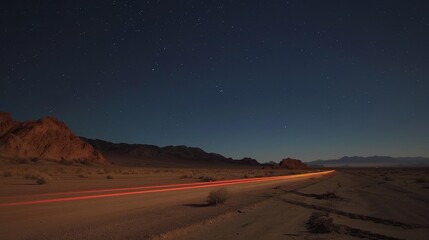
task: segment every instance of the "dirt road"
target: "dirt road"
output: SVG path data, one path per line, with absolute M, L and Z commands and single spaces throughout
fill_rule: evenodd
M 147 186 L 127 188 L 103 189 L 30 195 L 0 197 L 0 239 L 148 239 L 155 235 L 192 225 L 197 222 L 214 217 L 224 212 L 234 211 L 245 205 L 255 203 L 266 197 L 267 191 L 279 186 L 291 189 L 318 181 L 334 172 L 322 172 L 309 174 L 236 180 L 230 180 L 202 183 L 173 184 L 156 186 Z M 206 207 L 205 200 L 209 191 L 222 187 L 227 188 L 231 196 L 226 205 L 214 207 Z

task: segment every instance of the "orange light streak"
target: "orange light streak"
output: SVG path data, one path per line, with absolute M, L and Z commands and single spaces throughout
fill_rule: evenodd
M 27 205 L 72 201 L 113 197 L 133 195 L 141 194 L 165 192 L 194 189 L 214 187 L 242 184 L 260 182 L 279 180 L 287 180 L 303 178 L 333 173 L 335 170 L 321 172 L 292 175 L 256 178 L 229 180 L 204 183 L 196 183 L 176 184 L 153 186 L 149 186 L 125 188 L 104 189 L 98 190 L 76 191 L 72 192 L 52 193 L 53 194 L 68 194 L 91 193 L 121 191 L 132 190 L 151 189 L 149 190 L 135 191 L 103 194 L 69 197 L 56 198 L 39 200 L 4 203 L 0 203 L 0 207 Z

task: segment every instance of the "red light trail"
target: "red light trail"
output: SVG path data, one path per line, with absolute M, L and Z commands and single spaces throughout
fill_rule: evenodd
M 335 170 L 321 172 L 300 174 L 284 176 L 280 176 L 257 178 L 240 179 L 209 182 L 188 183 L 182 184 L 175 184 L 152 186 L 133 187 L 125 188 L 102 189 L 96 190 L 75 191 L 69 192 L 52 193 L 32 195 L 31 196 L 63 195 L 108 192 L 117 192 L 115 193 L 108 193 L 87 195 L 83 196 L 67 197 L 55 198 L 38 200 L 4 203 L 0 203 L 0 207 L 28 205 L 59 202 L 74 201 L 80 200 L 93 199 L 122 196 L 143 194 L 175 191 L 214 187 L 242 184 L 260 182 L 280 180 L 287 180 L 310 177 L 333 173 Z M 126 191 L 128 192 L 121 192 Z

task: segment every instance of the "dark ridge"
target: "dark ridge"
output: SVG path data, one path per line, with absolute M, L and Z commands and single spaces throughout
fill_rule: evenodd
M 122 159 L 128 159 L 128 164 L 135 165 L 158 165 L 163 163 L 170 164 L 175 166 L 180 165 L 191 165 L 195 164 L 210 165 L 227 165 L 250 166 L 260 166 L 260 164 L 257 160 L 247 157 L 237 160 L 231 158 L 227 158 L 217 153 L 208 153 L 201 149 L 196 147 L 189 147 L 184 145 L 159 147 L 154 145 L 140 144 L 114 143 L 98 139 L 90 139 L 82 137 L 80 138 L 92 145 L 97 150 L 103 153 L 106 158 L 117 164 L 126 164 Z
M 407 166 L 429 166 L 429 158 L 423 157 L 400 157 L 396 158 L 387 156 L 375 156 L 363 157 L 357 156 L 351 157 L 345 156 L 339 159 L 321 160 L 317 160 L 306 163 L 311 166 L 318 166 L 337 167 L 348 166 L 352 167 L 363 166 L 396 166 L 400 167 Z

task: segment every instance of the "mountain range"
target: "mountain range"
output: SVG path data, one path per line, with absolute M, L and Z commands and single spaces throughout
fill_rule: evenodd
M 429 166 L 429 158 L 421 157 L 397 157 L 397 158 L 386 156 L 373 156 L 365 157 L 355 156 L 351 157 L 345 156 L 339 159 L 321 160 L 312 161 L 307 163 L 308 165 L 313 166 L 336 167 L 348 166 L 352 167 L 367 166 L 373 166 L 371 167 L 380 166 Z
M 38 120 L 21 122 L 14 120 L 10 114 L 6 112 L 0 112 L 0 160 L 7 160 L 23 162 L 31 161 L 36 162 L 41 161 L 47 161 L 71 164 L 75 163 L 88 164 L 105 165 L 112 164 L 130 166 L 173 167 L 181 167 L 194 166 L 198 167 L 207 166 L 260 166 L 259 162 L 251 158 L 245 158 L 236 160 L 214 153 L 208 153 L 199 148 L 183 146 L 172 146 L 160 147 L 152 145 L 142 144 L 113 143 L 97 139 L 95 140 L 77 136 L 67 127 L 65 123 L 51 116 L 45 117 Z
M 297 169 L 304 169 L 308 167 L 297 159 L 285 158 L 280 164 L 260 163 L 256 160 L 248 157 L 236 160 L 216 153 L 209 153 L 197 147 L 189 147 L 184 145 L 159 147 L 154 145 L 142 144 L 113 143 L 107 141 L 76 136 L 62 121 L 50 116 L 37 120 L 20 122 L 13 119 L 9 113 L 0 112 L 0 159 L 32 161 L 36 162 L 40 160 L 64 163 L 99 164 L 103 165 L 109 164 L 133 166 L 168 167 L 193 167 L 234 166 L 241 167 L 246 166 Z M 396 158 L 384 156 L 356 157 L 343 157 L 339 159 L 323 160 L 318 160 L 306 163 L 313 166 L 337 167 L 342 166 L 429 166 L 429 158 L 417 157 L 406 157 Z
M 216 153 L 208 153 L 199 148 L 193 147 L 188 147 L 183 145 L 177 146 L 171 146 L 159 147 L 154 145 L 142 144 L 112 143 L 107 141 L 96 139 L 90 139 L 82 137 L 80 138 L 92 145 L 96 150 L 101 152 L 110 162 L 120 165 L 137 166 L 165 166 L 174 167 L 197 166 L 222 166 L 226 165 L 233 166 L 259 166 L 260 164 L 257 160 L 247 157 L 242 159 L 236 160 L 228 158 Z

